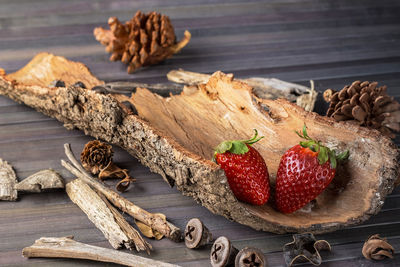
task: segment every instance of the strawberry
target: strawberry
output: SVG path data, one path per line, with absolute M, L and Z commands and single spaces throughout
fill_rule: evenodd
M 278 209 L 284 213 L 291 213 L 301 208 L 314 199 L 328 186 L 334 177 L 336 172 L 337 160 L 343 160 L 348 158 L 349 154 L 348 150 L 337 156 L 336 152 L 324 146 L 318 141 L 313 140 L 308 135 L 304 124 L 302 135 L 296 131 L 299 136 L 305 140 L 291 148 L 282 156 L 278 169 L 276 181 L 276 204 Z
M 254 129 L 255 133 L 254 137 L 248 140 L 237 140 L 225 141 L 217 146 L 214 158 L 225 172 L 229 184 L 232 191 L 238 200 L 255 205 L 262 205 L 267 202 L 270 194 L 269 181 L 269 175 L 266 163 L 258 151 L 251 146 L 253 144 L 259 141 L 263 137 L 258 137 L 258 132 Z

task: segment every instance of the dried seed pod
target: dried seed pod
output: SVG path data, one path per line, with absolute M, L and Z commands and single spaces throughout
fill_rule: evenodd
M 197 218 L 192 218 L 187 224 L 185 230 L 185 245 L 189 248 L 193 249 L 201 247 L 209 243 L 212 239 L 212 235 L 209 231 L 207 227 L 205 227 L 201 220 Z
M 222 267 L 227 266 L 234 263 L 236 255 L 238 254 L 238 249 L 232 246 L 232 245 L 229 239 L 223 236 L 222 236 L 215 240 L 215 241 L 212 247 L 210 255 L 211 263 L 212 267 Z
M 84 168 L 90 172 L 95 175 L 99 174 L 101 170 L 105 169 L 109 165 L 112 160 L 113 153 L 112 146 L 108 144 L 102 142 L 98 140 L 94 140 L 87 143 L 81 153 L 80 159 L 82 164 Z
M 375 234 L 368 238 L 368 239 L 364 244 L 362 249 L 362 253 L 365 258 L 369 260 L 373 259 L 374 260 L 382 260 L 386 258 L 390 258 L 393 259 L 394 252 L 394 248 L 388 243 L 386 238 L 382 238 L 378 235 L 380 234 Z
M 238 267 L 265 267 L 267 266 L 267 262 L 265 258 L 263 252 L 256 248 L 246 247 L 241 250 L 240 250 L 235 259 L 235 266 Z
M 157 64 L 181 50 L 189 41 L 191 37 L 189 32 L 185 30 L 184 37 L 180 42 L 176 42 L 175 32 L 168 16 L 162 15 L 155 12 L 151 12 L 147 14 L 138 11 L 132 19 L 123 24 L 115 17 L 109 18 L 108 23 L 111 30 L 107 30 L 99 27 L 94 29 L 95 38 L 102 44 L 106 46 L 106 51 L 111 53 L 110 60 L 113 61 L 119 60 L 128 65 L 127 72 L 132 73 L 142 66 Z
M 293 235 L 293 241 L 284 245 L 283 249 L 285 262 L 286 262 L 287 266 L 291 266 L 297 262 L 304 262 L 308 261 L 314 265 L 319 265 L 322 263 L 322 259 L 319 253 L 320 250 L 331 250 L 331 246 L 327 241 L 323 240 L 316 240 L 313 234 L 309 233 L 302 234 L 297 234 Z
M 400 131 L 400 104 L 391 97 L 386 94 L 386 86 L 382 86 L 378 87 L 378 82 L 368 82 L 354 81 L 351 86 L 346 86 L 338 92 L 328 88 L 324 93 L 324 101 L 331 102 L 326 115 L 329 117 L 333 117 L 336 121 L 353 120 L 359 123 L 360 125 L 376 129 L 389 136 L 394 137 L 390 130 L 396 131 Z

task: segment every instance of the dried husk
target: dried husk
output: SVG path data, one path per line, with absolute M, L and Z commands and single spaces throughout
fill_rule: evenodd
M 378 235 L 380 234 L 375 234 L 368 238 L 368 239 L 364 244 L 362 249 L 362 253 L 365 258 L 369 260 L 382 260 L 388 258 L 393 259 L 394 257 L 394 248 L 388 243 L 386 238 L 382 238 Z

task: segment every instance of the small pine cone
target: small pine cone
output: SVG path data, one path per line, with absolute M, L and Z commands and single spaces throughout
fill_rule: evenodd
M 82 164 L 85 169 L 95 175 L 99 174 L 101 170 L 105 169 L 109 164 L 112 160 L 113 153 L 112 146 L 108 144 L 96 140 L 87 143 L 81 153 L 80 159 Z
M 354 81 L 350 86 L 348 85 L 338 92 L 328 88 L 323 95 L 326 101 L 330 103 L 326 116 L 333 117 L 336 121 L 351 120 L 357 121 L 360 125 L 380 130 L 383 134 L 388 135 L 393 137 L 391 130 L 400 131 L 400 104 L 386 93 L 387 86 L 382 86 L 378 87 L 378 82 L 358 81 Z
M 155 12 L 151 12 L 147 14 L 138 11 L 132 19 L 123 24 L 115 17 L 111 17 L 108 21 L 111 30 L 107 30 L 99 27 L 94 29 L 95 38 L 102 44 L 106 46 L 106 51 L 111 53 L 110 60 L 113 61 L 119 60 L 128 65 L 127 72 L 132 73 L 142 66 L 157 64 L 181 50 L 189 41 L 191 36 L 189 32 L 185 31 L 184 37 L 181 41 L 177 43 L 173 27 L 168 16 L 162 15 Z

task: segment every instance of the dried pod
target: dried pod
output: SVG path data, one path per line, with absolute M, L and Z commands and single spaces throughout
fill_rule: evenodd
M 373 259 L 374 260 L 382 260 L 386 258 L 390 258 L 393 259 L 394 255 L 394 248 L 388 243 L 386 238 L 382 238 L 378 235 L 380 234 L 375 234 L 368 238 L 368 239 L 364 244 L 362 249 L 362 253 L 365 258 L 369 260 Z
M 209 243 L 212 239 L 212 235 L 209 231 L 207 227 L 205 227 L 201 220 L 197 218 L 192 218 L 187 224 L 185 230 L 185 244 L 187 247 L 192 249 L 201 247 Z
M 238 267 L 265 267 L 267 266 L 267 262 L 265 258 L 263 252 L 256 248 L 246 247 L 241 250 L 240 250 L 235 259 L 235 266 Z
M 0 158 L 0 200 L 14 201 L 17 199 L 18 193 L 17 195 L 17 190 L 15 189 L 15 185 L 17 182 L 17 178 L 15 173 L 12 167 L 8 162 L 4 161 Z
M 232 246 L 232 245 L 229 239 L 223 236 L 222 236 L 215 240 L 215 241 L 212 247 L 210 255 L 211 265 L 214 267 L 222 267 L 227 266 L 234 263 L 236 255 L 238 254 L 238 249 Z
M 112 146 L 97 140 L 95 140 L 87 143 L 81 153 L 80 159 L 82 164 L 85 169 L 95 175 L 99 174 L 101 170 L 105 169 L 109 165 L 112 160 L 113 153 Z
M 378 87 L 378 82 L 368 82 L 354 81 L 351 86 L 345 86 L 341 91 L 337 92 L 331 89 L 327 89 L 324 93 L 324 100 L 330 103 L 326 116 L 333 117 L 336 121 L 353 120 L 364 126 L 377 129 L 387 136 L 394 137 L 391 131 L 400 131 L 400 104 L 391 97 L 386 94 L 386 86 L 382 86 Z M 384 117 L 380 116 L 385 113 Z
M 191 37 L 189 32 L 185 30 L 184 37 L 180 42 L 176 42 L 175 32 L 168 16 L 162 15 L 155 12 L 151 12 L 147 14 L 138 11 L 132 19 L 123 24 L 115 17 L 109 18 L 108 23 L 111 30 L 107 30 L 100 27 L 94 29 L 94 33 L 95 37 L 101 44 L 106 46 L 106 51 L 111 53 L 110 60 L 113 61 L 119 60 L 128 65 L 127 70 L 130 74 L 142 66 L 157 64 L 178 52 L 188 43 Z
M 309 233 L 302 234 L 297 234 L 293 235 L 293 241 L 284 245 L 283 249 L 285 262 L 286 262 L 287 266 L 291 266 L 297 262 L 304 262 L 308 261 L 314 265 L 319 265 L 322 263 L 322 259 L 319 253 L 320 250 L 331 250 L 331 246 L 327 241 L 323 240 L 316 240 L 313 234 Z

